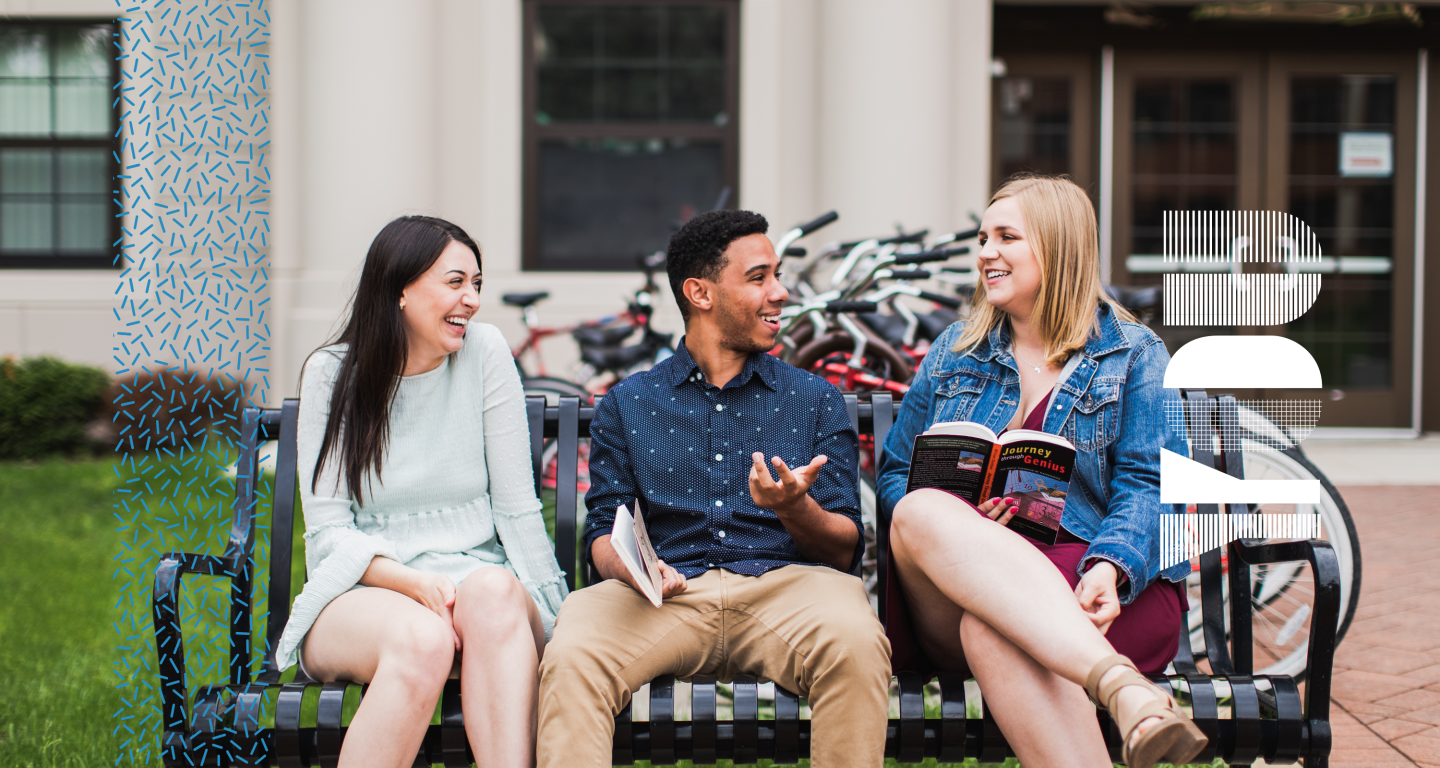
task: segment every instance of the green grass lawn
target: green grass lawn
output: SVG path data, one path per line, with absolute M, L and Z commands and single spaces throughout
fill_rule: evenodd
M 110 573 L 120 540 L 110 509 L 119 480 L 112 461 L 54 461 L 31 465 L 0 462 L 0 619 L 0 764 L 9 768 L 89 768 L 113 764 L 124 740 L 117 732 L 116 713 L 123 708 L 112 669 L 116 658 L 116 593 Z
M 121 764 L 160 765 L 153 743 L 158 712 L 144 698 L 155 661 L 149 618 L 149 591 L 155 562 L 153 549 L 222 552 L 233 484 L 220 474 L 222 463 L 206 457 L 206 461 L 159 461 L 138 473 L 121 469 L 114 458 L 31 463 L 0 462 L 0 765 L 4 768 L 85 768 Z M 186 630 L 188 685 L 221 681 L 227 674 L 224 657 L 228 608 L 228 581 L 189 576 L 182 592 Z M 136 492 L 128 496 L 134 515 L 127 518 L 116 509 L 122 486 Z M 175 488 L 184 488 L 187 500 L 173 507 L 159 501 L 175 497 Z M 297 541 L 294 579 L 303 578 L 303 554 Z M 547 517 L 553 518 L 553 499 L 547 499 Z M 259 551 L 262 574 L 267 546 Z M 256 636 L 263 636 L 263 624 L 256 621 Z M 262 601 L 256 608 L 257 618 L 266 609 Z M 122 593 L 121 583 L 137 585 Z

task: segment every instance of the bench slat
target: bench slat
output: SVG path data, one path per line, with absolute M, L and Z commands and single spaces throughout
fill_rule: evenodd
M 577 467 L 580 405 L 578 397 L 560 397 L 558 407 L 558 456 L 557 465 L 555 543 L 558 560 L 569 589 L 574 590 L 579 582 L 577 578 L 578 570 L 576 554 Z

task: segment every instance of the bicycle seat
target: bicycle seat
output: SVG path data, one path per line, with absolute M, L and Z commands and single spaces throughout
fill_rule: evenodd
M 549 297 L 549 291 L 541 291 L 530 293 L 511 293 L 502 295 L 502 303 L 521 308 L 527 307 L 539 301 Z
M 904 318 L 897 315 L 885 315 L 877 313 L 864 313 L 856 316 L 860 321 L 878 336 L 892 345 L 897 346 L 903 342 L 906 325 Z
M 616 347 L 634 332 L 634 327 L 629 325 L 596 327 L 581 327 L 572 332 L 572 336 L 581 347 Z
M 932 342 L 937 338 L 952 324 L 958 320 L 958 313 L 947 309 L 937 309 L 929 313 L 917 314 L 919 321 L 918 336 Z
M 1148 310 L 1157 309 L 1161 306 L 1162 290 L 1161 286 L 1154 286 L 1134 287 L 1110 285 L 1105 288 L 1112 298 L 1126 308 L 1132 310 Z
M 624 371 L 653 356 L 658 351 L 651 345 L 643 343 L 624 347 L 587 347 L 581 349 L 581 360 L 601 371 L 605 370 Z

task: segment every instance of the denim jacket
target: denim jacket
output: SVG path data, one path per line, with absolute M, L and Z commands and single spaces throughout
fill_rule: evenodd
M 1095 557 L 1112 562 L 1127 580 L 1119 589 L 1121 604 L 1128 604 L 1159 575 L 1172 582 L 1181 581 L 1190 570 L 1187 562 L 1159 572 L 1159 517 L 1165 506 L 1160 503 L 1160 447 L 1188 456 L 1183 437 L 1167 426 L 1165 402 L 1179 399 L 1178 391 L 1161 387 L 1169 355 L 1161 340 L 1144 325 L 1121 321 L 1106 304 L 1097 309 L 1098 330 L 1083 348 L 1081 361 L 1052 397 L 1043 421 L 1043 431 L 1064 436 L 1077 447 L 1077 458 L 1061 526 L 1090 545 L 1081 567 Z M 973 421 L 999 432 L 1011 422 L 1019 403 L 1019 378 L 1005 323 L 965 354 L 951 351 L 963 328 L 956 322 L 933 343 L 903 400 L 898 418 L 885 442 L 876 493 L 887 516 L 904 494 L 914 437 L 939 421 Z

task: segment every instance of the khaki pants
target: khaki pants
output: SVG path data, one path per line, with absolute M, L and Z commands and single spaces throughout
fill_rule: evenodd
M 667 599 L 658 609 L 626 584 L 612 580 L 575 592 L 563 603 L 551 644 L 546 647 L 541 667 L 538 762 L 542 768 L 611 766 L 614 716 L 626 706 L 634 692 L 657 676 L 671 674 L 684 680 L 695 675 L 713 675 L 723 682 L 747 673 L 809 698 L 812 713 L 811 764 L 816 768 L 882 765 L 885 739 L 890 675 L 888 640 L 869 605 L 860 579 L 822 566 L 789 565 L 752 578 L 717 568 L 688 581 L 688 591 Z

